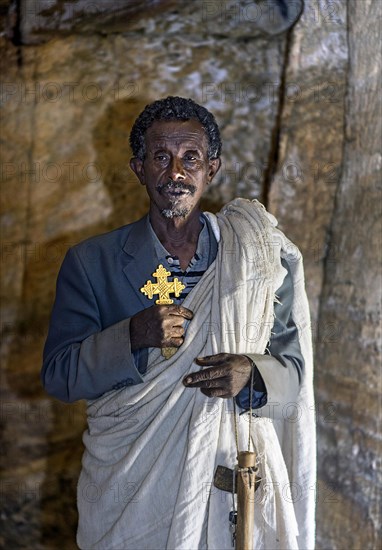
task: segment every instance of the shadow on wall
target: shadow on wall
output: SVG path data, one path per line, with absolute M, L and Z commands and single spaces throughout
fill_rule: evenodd
M 143 216 L 147 212 L 149 203 L 145 188 L 139 182 L 129 167 L 129 162 L 132 155 L 129 143 L 129 137 L 130 131 L 137 116 L 151 100 L 144 100 L 140 97 L 121 100 L 111 104 L 95 127 L 93 135 L 93 143 L 97 154 L 96 163 L 99 167 L 102 174 L 102 178 L 113 204 L 113 212 L 111 222 L 112 227 L 117 227 L 136 220 Z

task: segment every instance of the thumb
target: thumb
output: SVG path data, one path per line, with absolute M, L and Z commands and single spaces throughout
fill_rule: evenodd
M 216 363 L 219 362 L 219 359 L 217 355 L 213 355 L 209 356 L 199 357 L 195 358 L 195 362 L 199 365 L 211 365 Z

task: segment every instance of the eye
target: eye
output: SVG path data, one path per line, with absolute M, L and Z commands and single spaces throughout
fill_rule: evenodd
M 187 162 L 192 162 L 197 160 L 197 159 L 194 155 L 190 154 L 186 154 L 184 158 L 184 160 L 189 161 Z
M 167 160 L 167 155 L 166 155 L 162 153 L 159 153 L 154 156 L 154 159 L 160 161 L 158 162 L 163 162 Z

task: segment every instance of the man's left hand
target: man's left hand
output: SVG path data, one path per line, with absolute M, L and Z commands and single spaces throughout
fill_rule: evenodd
M 188 374 L 183 380 L 184 386 L 192 388 L 200 388 L 203 394 L 209 397 L 215 397 L 230 398 L 236 396 L 247 383 L 251 375 L 252 365 L 250 361 L 246 356 L 235 354 L 221 353 L 215 355 L 196 358 L 195 363 L 206 368 L 200 371 Z

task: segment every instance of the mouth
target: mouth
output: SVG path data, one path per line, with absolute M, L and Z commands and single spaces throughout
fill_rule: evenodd
M 158 185 L 157 188 L 159 194 L 164 195 L 173 199 L 175 199 L 187 196 L 192 195 L 196 192 L 196 186 L 182 182 L 173 182 L 171 181 L 163 185 Z
M 171 197 L 177 198 L 183 196 L 187 196 L 191 194 L 190 190 L 175 188 L 176 189 L 172 188 L 169 187 L 163 190 L 163 194 L 164 194 Z

